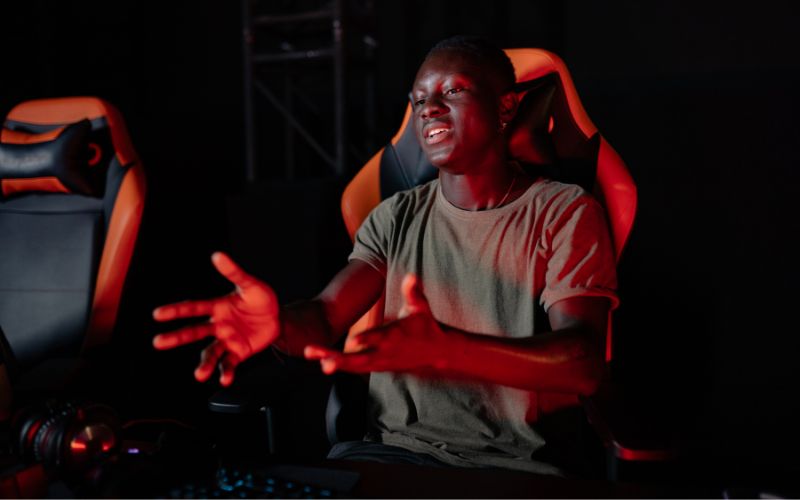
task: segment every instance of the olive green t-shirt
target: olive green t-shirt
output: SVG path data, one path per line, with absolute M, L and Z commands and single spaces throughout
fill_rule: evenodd
M 579 187 L 539 178 L 523 195 L 502 207 L 481 211 L 467 211 L 450 204 L 443 195 L 438 180 L 396 194 L 376 207 L 358 230 L 350 259 L 361 259 L 386 276 L 385 322 L 396 319 L 402 305 L 401 282 L 407 272 L 418 275 L 434 317 L 444 324 L 477 334 L 507 337 L 526 337 L 550 330 L 545 311 L 558 300 L 581 296 L 607 297 L 617 306 L 615 261 L 604 211 L 596 200 Z M 368 439 L 429 454 L 449 464 L 464 466 L 495 466 L 557 474 L 555 467 L 534 461 L 532 455 L 545 444 L 542 436 L 534 428 L 543 394 L 492 384 L 434 380 L 406 374 L 381 372 L 370 375 L 371 412 Z

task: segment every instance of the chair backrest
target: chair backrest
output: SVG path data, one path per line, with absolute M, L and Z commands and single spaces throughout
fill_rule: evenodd
M 15 363 L 22 368 L 52 357 L 73 357 L 91 347 L 107 343 L 115 326 L 123 286 L 135 245 L 144 206 L 145 176 L 120 114 L 109 102 L 93 97 L 70 97 L 27 101 L 14 107 L 5 119 L 0 137 L 0 314 L 0 328 Z
M 621 254 L 630 233 L 635 215 L 637 202 L 636 187 L 622 159 L 602 136 L 585 112 L 566 66 L 558 56 L 546 50 L 531 48 L 505 49 L 517 74 L 517 89 L 522 96 L 517 117 L 511 125 L 509 144 L 511 155 L 530 167 L 543 169 L 545 174 L 561 181 L 579 184 L 594 194 L 606 209 L 617 258 Z M 342 195 L 341 206 L 344 221 L 351 238 L 373 208 L 396 192 L 428 181 L 436 176 L 436 169 L 427 162 L 409 124 L 411 109 L 409 104 L 400 128 L 388 144 L 370 159 L 349 183 Z M 358 331 L 382 323 L 383 298 L 355 324 L 351 331 Z M 612 350 L 610 320 L 605 357 L 610 360 Z

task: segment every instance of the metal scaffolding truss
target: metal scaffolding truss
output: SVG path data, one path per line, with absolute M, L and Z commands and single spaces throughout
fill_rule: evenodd
M 338 176 L 346 175 L 347 155 L 356 148 L 348 143 L 348 113 L 359 106 L 348 106 L 348 78 L 354 78 L 351 59 L 359 58 L 363 62 L 373 56 L 377 44 L 368 29 L 364 33 L 362 20 L 371 16 L 373 9 L 372 0 L 358 2 L 341 0 L 286 2 L 270 0 L 242 0 L 245 142 L 246 181 L 250 183 L 256 182 L 262 175 L 263 159 L 259 158 L 257 141 L 262 140 L 263 118 L 258 116 L 258 98 L 264 99 L 283 120 L 283 177 L 289 179 L 295 177 L 297 148 L 308 147 Z M 363 107 L 365 125 L 374 124 L 374 78 L 370 64 L 359 64 L 365 87 Z M 329 84 L 323 80 L 314 80 L 314 87 L 325 89 L 328 102 L 320 103 L 320 95 L 311 95 L 298 85 L 299 76 L 308 75 L 307 67 L 327 75 Z M 318 118 L 314 122 L 331 117 L 330 127 L 304 121 L 301 109 L 316 111 Z M 346 28 L 357 32 L 356 26 L 362 28 L 355 37 L 346 37 Z M 357 43 L 360 55 L 353 57 L 353 46 Z M 268 71 L 269 79 L 263 76 Z

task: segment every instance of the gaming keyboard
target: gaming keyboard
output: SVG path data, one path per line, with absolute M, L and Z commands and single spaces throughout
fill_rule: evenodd
M 168 493 L 160 498 L 312 498 L 318 499 L 335 498 L 352 498 L 351 492 L 358 479 L 358 473 L 351 471 L 291 465 L 277 465 L 257 466 L 229 465 L 219 467 L 214 478 L 191 481 L 172 488 Z

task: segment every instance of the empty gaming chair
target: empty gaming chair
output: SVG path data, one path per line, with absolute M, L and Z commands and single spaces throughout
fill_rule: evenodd
M 3 354 L 15 392 L 64 386 L 77 371 L 83 358 L 94 348 L 108 344 L 115 326 L 123 287 L 135 244 L 144 206 L 145 179 L 142 167 L 133 148 L 120 113 L 109 102 L 93 97 L 71 97 L 26 101 L 14 107 L 5 119 L 0 138 L 0 326 Z
M 583 107 L 566 66 L 558 56 L 543 49 L 520 48 L 505 50 L 515 67 L 520 103 L 518 114 L 510 125 L 509 153 L 532 173 L 580 185 L 593 194 L 605 207 L 617 258 L 619 258 L 631 231 L 637 207 L 637 190 L 624 162 L 591 121 Z M 411 188 L 435 178 L 437 174 L 422 152 L 409 121 L 412 111 L 409 104 L 400 128 L 388 144 L 366 163 L 347 186 L 341 200 L 342 215 L 351 238 L 374 207 L 397 191 Z M 600 394 L 582 401 L 589 417 L 607 446 L 612 460 L 662 460 L 671 454 L 661 438 L 647 439 L 631 435 L 629 418 L 621 430 L 617 424 L 621 410 L 616 401 L 609 402 L 605 395 L 609 389 L 603 388 Z M 328 433 L 333 441 L 356 438 L 357 432 L 350 421 L 362 419 L 357 415 L 363 410 L 345 409 L 359 404 L 342 404 L 340 399 L 353 397 L 344 395 L 360 384 L 351 377 L 347 383 L 338 383 L 331 395 L 329 410 Z M 540 393 L 538 414 L 545 415 L 566 407 L 578 406 L 578 396 Z M 383 297 L 351 328 L 351 333 L 375 326 L 383 322 Z M 607 362 L 612 359 L 612 325 L 610 317 L 605 351 Z M 620 439 L 620 432 L 630 439 Z

